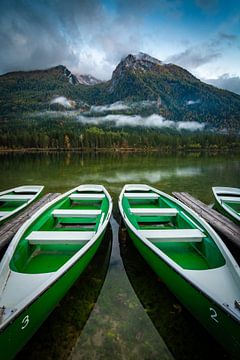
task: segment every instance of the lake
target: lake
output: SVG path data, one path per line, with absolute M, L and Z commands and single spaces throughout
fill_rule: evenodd
M 229 359 L 223 350 L 194 319 L 168 290 L 145 263 L 131 243 L 121 223 L 117 207 L 117 198 L 124 183 L 147 183 L 168 193 L 175 191 L 186 191 L 208 204 L 213 204 L 212 186 L 225 186 L 240 187 L 240 155 L 228 153 L 224 155 L 199 153 L 168 155 L 153 153 L 92 153 L 86 154 L 66 152 L 64 153 L 16 153 L 0 154 L 1 169 L 0 190 L 20 185 L 34 184 L 45 185 L 44 192 L 64 192 L 80 184 L 87 183 L 103 184 L 109 191 L 114 201 L 114 214 L 106 236 L 96 256 L 85 272 L 34 336 L 17 357 L 17 359 L 117 359 L 202 359 Z

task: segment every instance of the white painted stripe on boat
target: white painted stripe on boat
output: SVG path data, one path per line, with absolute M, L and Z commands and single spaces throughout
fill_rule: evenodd
M 159 197 L 159 195 L 155 193 L 124 193 L 124 195 L 126 198 L 133 199 L 158 199 Z
M 130 211 L 134 214 L 140 216 L 155 216 L 157 215 L 162 216 L 175 216 L 178 214 L 178 210 L 174 208 L 130 208 Z
M 70 199 L 74 201 L 75 200 L 101 200 L 106 196 L 103 194 L 88 194 L 82 193 L 84 194 L 71 194 L 69 197 Z
M 226 202 L 240 203 L 240 196 L 232 197 L 234 196 L 219 196 L 220 200 Z
M 32 199 L 34 195 L 4 195 L 0 196 L 0 201 L 24 201 Z
M 166 230 L 138 230 L 140 234 L 141 235 L 146 238 L 152 241 L 170 241 L 183 242 L 200 241 L 206 236 L 198 229 L 176 229 L 168 230 L 164 229 Z
M 57 209 L 52 212 L 52 215 L 57 218 L 60 217 L 64 218 L 75 217 L 95 217 L 101 214 L 101 210 L 80 210 L 62 209 Z
M 95 235 L 95 232 L 83 231 L 32 231 L 26 239 L 28 240 L 30 244 L 36 244 L 34 245 L 41 244 L 55 244 L 59 243 L 61 244 L 80 243 L 88 241 Z

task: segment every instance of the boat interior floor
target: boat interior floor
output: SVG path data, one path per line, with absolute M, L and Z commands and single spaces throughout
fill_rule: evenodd
M 42 273 L 55 271 L 63 265 L 77 252 L 86 245 L 86 244 L 95 234 L 107 211 L 107 201 L 103 193 L 102 196 L 91 194 L 90 199 L 80 198 L 76 200 L 69 197 L 65 198 L 42 214 L 35 224 L 30 227 L 23 238 L 18 245 L 17 250 L 11 260 L 10 266 L 13 270 L 24 273 Z
M 225 265 L 225 260 L 216 245 L 204 230 L 201 229 L 201 226 L 196 225 L 196 220 L 194 220 L 182 209 L 168 199 L 161 196 L 157 199 L 135 199 L 128 198 L 123 200 L 126 208 L 128 208 L 131 220 L 138 230 L 142 231 L 147 234 L 149 229 L 149 233 L 159 231 L 159 235 L 162 230 L 176 233 L 180 230 L 176 236 L 178 237 L 183 230 L 186 230 L 186 234 L 195 229 L 201 233 L 203 237 L 195 240 L 190 237 L 189 240 L 183 238 L 170 239 L 168 240 L 163 237 L 158 239 L 147 238 L 155 246 L 166 254 L 171 259 L 180 266 L 185 269 L 194 270 L 206 270 L 216 268 Z M 171 216 L 162 216 L 160 211 L 153 210 L 149 216 L 149 209 L 165 209 L 166 214 L 168 213 L 167 209 L 175 209 L 176 213 Z M 144 209 L 146 209 L 146 213 L 144 216 Z M 140 212 L 136 209 L 142 209 Z

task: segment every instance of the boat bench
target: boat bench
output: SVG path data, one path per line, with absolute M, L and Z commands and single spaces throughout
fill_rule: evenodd
M 198 229 L 173 229 L 171 230 L 139 230 L 139 234 L 144 237 L 152 241 L 153 242 L 201 242 L 204 237 L 206 237 L 206 235 Z
M 12 212 L 6 211 L 0 211 L 0 217 L 3 217 L 10 214 Z
M 240 196 L 234 196 L 236 197 L 228 196 L 221 196 L 219 197 L 221 201 L 227 202 L 240 203 Z
M 178 210 L 174 208 L 130 208 L 131 213 L 138 216 L 175 216 L 178 214 Z
M 148 200 L 157 199 L 160 197 L 158 194 L 154 193 L 129 193 L 125 192 L 124 195 L 126 198 L 131 199 L 144 199 Z
M 18 188 L 14 189 L 14 193 L 36 193 L 40 190 L 35 187 L 29 187 L 27 188 Z
M 91 231 L 33 231 L 33 232 L 29 234 L 26 238 L 30 244 L 35 245 L 41 245 L 68 244 L 82 244 L 88 242 L 94 236 L 95 232 Z
M 106 196 L 103 194 L 72 194 L 69 196 L 70 200 L 74 201 L 85 200 L 89 201 L 92 200 L 98 201 L 103 200 L 103 198 Z
M 0 196 L 0 201 L 27 201 L 33 198 L 33 195 L 15 195 L 9 194 L 11 195 L 4 195 Z
M 62 209 L 57 209 L 53 211 L 52 214 L 55 218 L 68 218 L 73 217 L 71 218 L 84 217 L 88 218 L 95 217 L 96 217 L 101 214 L 101 210 L 80 210 Z

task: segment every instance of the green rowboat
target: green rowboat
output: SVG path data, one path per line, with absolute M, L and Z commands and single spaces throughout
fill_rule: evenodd
M 220 187 L 214 187 L 212 188 L 215 199 L 214 209 L 215 208 L 224 215 L 226 216 L 237 224 L 240 225 L 240 188 Z
M 37 212 L 22 226 L 14 237 L 0 264 L 0 360 L 12 359 L 22 347 L 26 343 L 47 317 L 90 262 L 99 246 L 104 235 L 112 210 L 112 200 L 104 187 L 99 185 L 82 185 L 56 198 Z
M 240 269 L 226 246 L 210 226 L 193 211 L 172 197 L 147 185 L 135 184 L 124 185 L 119 200 L 119 208 L 129 234 L 135 246 L 156 273 L 183 304 L 229 352 L 239 358 L 240 352 Z
M 0 193 L 0 225 L 8 219 L 27 206 L 37 198 L 45 186 L 38 186 L 34 185 L 32 186 L 21 186 L 6 190 Z

